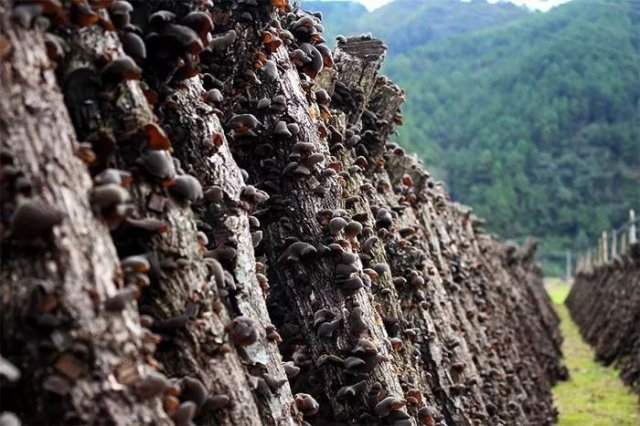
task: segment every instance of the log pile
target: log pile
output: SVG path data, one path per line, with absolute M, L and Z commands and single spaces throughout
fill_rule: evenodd
M 32 425 L 58 420 L 62 424 L 378 425 L 547 425 L 556 421 L 550 386 L 567 375 L 561 360 L 558 320 L 544 291 L 541 273 L 534 260 L 535 242 L 519 247 L 482 232 L 482 222 L 469 209 L 450 200 L 441 183 L 434 180 L 418 160 L 387 139 L 402 122 L 403 90 L 378 73 L 387 49 L 381 41 L 365 37 L 340 39 L 332 52 L 322 37 L 321 16 L 290 6 L 286 0 L 74 1 L 61 6 L 56 0 L 0 1 L 0 122 L 2 207 L 2 341 L 0 410 L 4 417 Z
M 575 275 L 572 288 L 565 302 L 573 319 L 578 326 L 584 339 L 594 348 L 597 360 L 607 365 L 613 365 L 620 370 L 620 378 L 636 392 L 640 392 L 640 318 L 640 245 L 634 243 L 626 254 L 615 256 L 611 262 L 590 268 L 585 268 Z

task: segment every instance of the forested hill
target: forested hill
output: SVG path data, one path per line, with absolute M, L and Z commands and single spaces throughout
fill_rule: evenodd
M 301 5 L 303 9 L 311 11 L 322 11 L 323 15 L 323 21 L 325 24 L 323 35 L 329 44 L 332 44 L 337 35 L 346 33 L 353 34 L 357 32 L 357 24 L 360 18 L 369 14 L 366 8 L 360 3 L 353 1 L 312 1 L 302 0 Z
M 326 24 L 324 36 L 332 38 L 339 34 L 349 35 L 363 33 L 371 33 L 385 42 L 393 54 L 400 53 L 433 41 L 475 31 L 511 21 L 532 14 L 524 9 L 509 3 L 490 4 L 483 1 L 462 2 L 454 0 L 396 0 L 371 12 L 359 3 L 352 1 L 313 1 L 301 0 L 302 7 L 309 10 L 319 10 L 323 12 L 323 19 Z
M 386 73 L 408 90 L 409 100 L 404 110 L 406 119 L 399 136 L 401 143 L 415 151 L 444 179 L 457 199 L 474 207 L 479 214 L 490 219 L 489 228 L 509 238 L 530 234 L 543 238 L 542 252 L 549 254 L 568 248 L 582 249 L 602 230 L 622 223 L 627 209 L 640 204 L 640 13 L 640 1 L 575 0 L 545 13 L 531 13 L 489 28 L 390 50 Z M 469 4 L 438 0 L 444 4 L 464 10 Z M 370 30 L 375 36 L 384 31 L 371 25 Z M 385 28 L 394 27 L 389 13 Z

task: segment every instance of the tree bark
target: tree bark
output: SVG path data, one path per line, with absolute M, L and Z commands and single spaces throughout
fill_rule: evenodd
M 260 355 L 261 345 L 235 349 L 229 346 L 225 328 L 233 316 L 240 314 L 218 306 L 222 286 L 208 267 L 198 241 L 198 225 L 190 207 L 173 199 L 161 185 L 146 178 L 129 156 L 142 127 L 155 122 L 154 115 L 138 82 L 119 83 L 111 95 L 117 102 L 108 104 L 92 98 L 93 103 L 100 106 L 100 110 L 91 112 L 96 121 L 92 123 L 82 122 L 82 127 L 90 129 L 108 129 L 121 147 L 114 160 L 117 165 L 131 170 L 134 177 L 131 190 L 136 206 L 135 217 L 160 219 L 169 225 L 167 231 L 154 237 L 131 238 L 126 231 L 113 235 L 120 252 L 126 255 L 146 254 L 159 269 L 152 278 L 152 285 L 145 290 L 139 306 L 141 311 L 153 318 L 152 330 L 159 330 L 162 340 L 155 354 L 169 377 L 180 379 L 187 377 L 199 379 L 209 392 L 209 397 L 229 400 L 219 409 L 207 412 L 206 405 L 198 411 L 199 420 L 218 424 L 247 425 L 260 417 L 257 397 L 252 391 L 244 364 L 250 355 Z M 80 59 L 95 57 L 103 53 L 105 40 L 118 55 L 123 55 L 119 39 L 113 34 L 94 27 L 70 34 L 68 39 L 78 57 L 69 59 L 67 76 L 80 67 L 89 66 Z M 291 420 L 290 408 L 281 403 L 273 406 L 263 417 L 265 424 L 274 424 L 282 418 Z M 197 306 L 196 313 L 189 313 L 187 322 L 175 328 L 164 325 L 186 315 L 190 305 Z M 194 114 L 195 104 L 188 104 L 188 108 L 175 112 L 185 119 Z M 89 114 L 78 111 L 88 102 L 86 98 L 81 105 L 70 104 L 69 108 L 78 116 L 85 117 Z M 241 175 L 226 173 L 235 186 L 241 185 Z M 271 362 L 268 366 L 284 375 L 280 366 Z M 241 260 L 251 262 L 245 253 Z M 231 229 L 241 237 L 239 229 Z M 261 340 L 266 337 L 258 330 Z M 190 128 L 184 126 L 182 133 Z M 245 282 L 247 286 L 255 283 Z
M 22 27 L 11 20 L 9 3 L 3 0 L 0 4 L 0 38 L 7 50 L 2 55 L 0 109 L 0 140 L 2 144 L 2 204 L 4 237 L 2 243 L 2 355 L 20 369 L 22 378 L 10 389 L 3 389 L 2 409 L 17 412 L 25 424 L 45 424 L 54 420 L 63 423 L 91 423 L 97 418 L 106 423 L 165 423 L 169 420 L 162 410 L 158 397 L 139 404 L 119 373 L 126 369 L 145 374 L 147 370 L 142 354 L 144 336 L 134 304 L 117 313 L 106 312 L 102 302 L 116 293 L 122 282 L 118 259 L 107 228 L 93 216 L 89 202 L 91 183 L 86 167 L 76 155 L 78 143 L 44 47 L 43 34 L 39 31 Z M 62 214 L 63 219 L 60 224 L 36 237 L 20 238 L 40 217 L 26 217 L 21 229 L 10 226 L 10 216 L 15 214 L 22 199 L 28 202 L 40 202 Z

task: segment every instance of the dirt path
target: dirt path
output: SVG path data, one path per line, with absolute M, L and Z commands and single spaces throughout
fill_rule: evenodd
M 568 311 L 563 302 L 569 290 L 568 284 L 555 280 L 548 280 L 547 287 L 556 309 L 562 321 L 561 328 L 564 338 L 563 349 L 566 364 L 570 371 L 571 377 L 569 381 L 558 384 L 554 389 L 554 399 L 560 413 L 559 420 L 559 426 L 611 426 L 640 425 L 640 406 L 638 397 L 631 393 L 618 378 L 618 370 L 595 363 L 592 349 L 583 341 L 575 324 L 571 321 Z

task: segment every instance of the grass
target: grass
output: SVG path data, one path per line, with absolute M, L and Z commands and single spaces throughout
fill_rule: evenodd
M 563 350 L 566 365 L 570 371 L 571 379 L 565 382 L 561 382 L 553 388 L 554 399 L 559 411 L 559 426 L 611 426 L 640 425 L 640 407 L 638 397 L 630 392 L 618 378 L 618 371 L 613 368 L 603 366 L 594 361 L 594 353 L 590 346 L 583 341 L 577 327 L 570 318 L 567 308 L 563 303 L 569 291 L 569 284 L 563 281 L 548 279 L 547 284 L 547 290 L 561 319 L 561 328 L 564 339 Z

